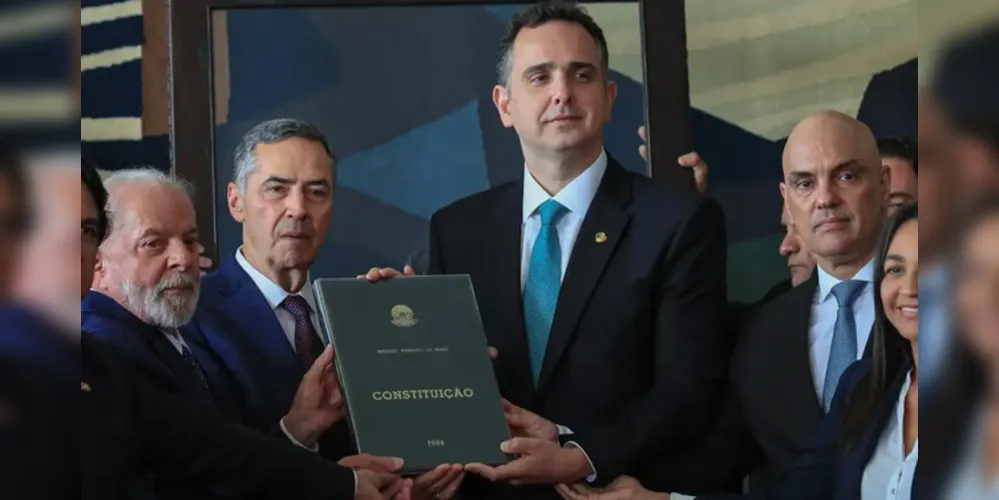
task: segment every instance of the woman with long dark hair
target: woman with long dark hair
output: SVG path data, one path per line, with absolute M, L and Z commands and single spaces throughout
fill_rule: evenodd
M 856 362 L 843 374 L 831 409 L 824 419 L 813 447 L 801 455 L 794 465 L 768 495 L 701 495 L 698 500 L 714 500 L 744 498 L 765 498 L 775 500 L 875 500 L 916 498 L 913 485 L 918 454 L 918 207 L 913 203 L 903 207 L 886 223 L 877 255 L 874 286 L 878 296 L 870 357 Z M 558 492 L 568 500 L 676 500 L 691 498 L 685 495 L 649 492 L 630 477 L 622 477 L 601 492 L 581 486 L 559 485 Z
M 942 379 L 927 396 L 924 424 L 929 453 L 919 468 L 920 481 L 926 482 L 927 498 L 957 500 L 999 497 L 999 373 L 999 196 L 982 201 L 971 213 L 964 225 L 959 244 L 952 307 L 954 341 L 942 370 Z

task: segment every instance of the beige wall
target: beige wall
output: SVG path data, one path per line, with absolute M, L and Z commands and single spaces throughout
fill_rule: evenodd
M 851 115 L 856 113 L 868 80 L 875 73 L 902 63 L 918 54 L 918 9 L 916 0 L 688 0 L 686 4 L 691 93 L 691 99 L 694 106 L 767 138 L 778 139 L 785 137 L 794 123 L 807 114 L 824 109 L 836 109 Z

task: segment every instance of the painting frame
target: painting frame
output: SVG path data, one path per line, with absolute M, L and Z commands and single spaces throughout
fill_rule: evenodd
M 531 0 L 186 0 L 169 2 L 169 51 L 171 123 L 170 132 L 170 172 L 190 182 L 195 188 L 194 204 L 201 240 L 207 257 L 219 263 L 218 210 L 215 195 L 220 180 L 216 178 L 215 159 L 212 12 L 218 9 L 324 7 L 443 6 L 451 5 L 470 6 L 533 4 Z M 649 172 L 657 182 L 693 188 L 690 172 L 676 167 L 676 158 L 690 150 L 692 142 L 690 135 L 690 104 L 687 61 L 685 7 L 684 0 L 637 0 L 639 6 L 642 53 L 644 112 L 647 133 Z M 636 0 L 590 0 L 586 3 L 635 3 Z

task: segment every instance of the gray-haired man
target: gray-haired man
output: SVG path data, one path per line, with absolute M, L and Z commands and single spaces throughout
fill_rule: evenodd
M 219 269 L 203 278 L 201 302 L 193 324 L 183 332 L 188 341 L 215 352 L 242 383 L 255 411 L 267 420 L 277 419 L 293 400 L 299 381 L 324 348 L 309 271 L 325 239 L 331 222 L 336 174 L 335 157 L 321 132 L 310 124 L 294 119 L 277 119 L 259 124 L 246 133 L 235 151 L 233 178 L 227 189 L 228 208 L 233 219 L 242 225 L 242 243 L 233 256 L 223 259 Z M 463 474 L 462 465 L 443 465 L 414 481 L 413 498 L 451 498 Z M 320 453 L 334 460 L 354 452 L 345 422 L 340 421 L 322 436 L 310 436 L 318 440 Z

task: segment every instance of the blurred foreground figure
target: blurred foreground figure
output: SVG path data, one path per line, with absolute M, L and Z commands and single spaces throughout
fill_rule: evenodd
M 76 390 L 72 385 L 78 379 L 79 359 L 75 352 L 68 341 L 47 342 L 58 337 L 16 335 L 15 331 L 25 327 L 37 327 L 37 320 L 22 307 L 15 307 L 10 304 L 13 292 L 12 286 L 21 252 L 20 241 L 28 235 L 31 216 L 26 195 L 28 189 L 18 160 L 12 152 L 0 146 L 0 301 L 0 377 L 0 493 L 4 498 L 35 499 L 79 498 L 79 450 L 76 440 L 78 433 Z
M 924 232 L 923 252 L 930 265 L 925 272 L 923 320 L 924 388 L 931 389 L 943 375 L 941 364 L 950 347 L 952 334 L 949 307 L 950 289 L 956 273 L 951 262 L 956 216 L 978 200 L 999 194 L 999 91 L 999 66 L 995 62 L 999 47 L 999 23 L 992 22 L 949 42 L 942 53 L 928 93 L 920 102 L 919 117 L 919 148 L 921 152 L 922 175 L 919 184 L 919 194 L 924 206 L 932 211 L 926 213 L 929 224 Z
M 964 230 L 959 240 L 954 274 L 952 315 L 955 329 L 948 355 L 942 365 L 938 386 L 928 394 L 929 404 L 924 405 L 924 439 L 927 449 L 920 467 L 920 476 L 930 486 L 931 494 L 925 498 L 954 500 L 995 498 L 996 490 L 994 485 L 999 484 L 999 412 L 999 380 L 995 375 L 999 370 L 999 197 L 992 197 L 975 209 L 964 226 Z
M 103 209 L 107 195 L 95 170 L 82 167 L 82 185 L 76 179 L 76 168 L 60 165 L 33 167 L 31 194 L 45 192 L 44 203 L 24 241 L 24 249 L 51 252 L 49 261 L 29 255 L 19 270 L 24 278 L 15 287 L 21 307 L 4 306 L 0 311 L 3 332 L 18 368 L 18 384 L 31 392 L 18 394 L 31 405 L 30 420 L 17 421 L 18 407 L 13 412 L 16 427 L 3 434 L 4 474 L 18 474 L 3 485 L 6 498 L 73 498 L 105 500 L 131 498 L 127 487 L 137 475 L 151 473 L 165 480 L 221 491 L 236 498 L 385 499 L 398 493 L 404 482 L 389 474 L 352 470 L 329 463 L 309 452 L 238 426 L 137 383 L 118 353 L 92 336 L 79 333 L 79 303 L 92 281 L 98 247 L 108 228 Z M 80 282 L 48 269 L 71 269 L 70 257 L 81 266 Z M 45 248 L 43 244 L 57 241 L 62 234 L 70 248 Z M 68 229 L 69 220 L 79 217 L 80 233 Z M 68 299 L 74 292 L 78 302 L 70 309 Z M 7 469 L 6 463 L 17 463 L 19 468 Z M 68 321 L 76 310 L 76 324 Z

